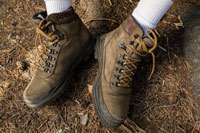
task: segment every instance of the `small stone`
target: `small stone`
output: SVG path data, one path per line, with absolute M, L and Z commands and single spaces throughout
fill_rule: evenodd
M 57 133 L 63 133 L 63 129 L 59 129 L 61 130 L 57 131 Z
M 31 77 L 29 73 L 28 72 L 24 72 L 22 75 L 23 78 L 27 80 L 31 80 Z
M 20 61 L 17 61 L 16 63 L 17 69 L 21 69 L 22 65 Z
M 2 87 L 5 89 L 9 88 L 10 84 L 10 83 L 6 81 L 2 83 Z
M 90 94 L 92 94 L 92 90 L 93 86 L 92 85 L 88 85 L 88 90 Z
M 80 117 L 80 123 L 84 126 L 86 126 L 88 121 L 88 113 L 86 113 L 86 114 Z

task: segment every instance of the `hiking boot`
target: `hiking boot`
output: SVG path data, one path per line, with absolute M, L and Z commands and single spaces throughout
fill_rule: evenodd
M 91 35 L 88 30 L 77 15 L 72 8 L 64 12 L 54 14 L 46 16 L 44 11 L 39 14 L 35 14 L 33 18 L 35 22 L 39 22 L 37 29 L 36 27 L 37 37 L 36 37 L 38 48 L 38 60 L 36 64 L 37 70 L 33 78 L 29 84 L 26 88 L 23 95 L 24 100 L 29 107 L 34 108 L 40 108 L 56 99 L 63 90 L 65 90 L 70 77 L 72 74 L 75 67 L 87 56 L 94 46 L 95 40 Z
M 153 58 L 153 63 L 154 63 L 151 75 L 153 73 L 155 65 L 155 57 L 153 52 L 157 46 L 157 38 L 154 32 L 150 29 L 146 31 L 147 37 L 143 37 L 143 31 L 138 24 L 137 24 L 132 16 L 130 16 L 115 30 L 109 33 L 104 35 L 97 40 L 96 46 L 95 51 L 96 49 L 95 55 L 99 62 L 99 70 L 96 82 L 94 84 L 92 96 L 95 109 L 98 116 L 103 123 L 109 127 L 117 127 L 121 125 L 124 120 L 127 116 L 130 101 L 132 93 L 132 78 L 137 69 L 138 64 L 141 60 L 141 59 L 151 53 Z

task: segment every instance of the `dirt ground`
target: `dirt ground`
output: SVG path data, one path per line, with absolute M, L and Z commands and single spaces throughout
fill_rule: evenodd
M 90 94 L 91 88 L 97 73 L 98 63 L 92 56 L 87 62 L 83 62 L 76 70 L 73 77 L 69 83 L 70 85 L 58 100 L 51 105 L 39 110 L 30 109 L 23 101 L 22 95 L 25 88 L 30 80 L 34 70 L 34 62 L 35 46 L 34 42 L 35 36 L 35 27 L 31 19 L 32 15 L 38 11 L 45 10 L 43 1 L 29 0 L 0 0 L 0 133 L 8 133 L 35 132 L 58 133 L 70 132 L 75 133 L 84 132 L 121 133 L 141 132 L 162 133 L 181 133 L 200 132 L 200 109 L 193 97 L 192 87 L 190 83 L 190 73 L 189 66 L 184 57 L 183 49 L 184 29 L 180 15 L 186 7 L 196 4 L 200 4 L 199 0 L 176 0 L 174 5 L 158 25 L 157 30 L 160 36 L 160 47 L 156 52 L 156 70 L 151 80 L 147 80 L 151 71 L 152 61 L 150 57 L 142 63 L 134 79 L 133 90 L 133 94 L 128 117 L 122 126 L 116 129 L 110 129 L 101 124 L 95 113 Z M 101 0 L 104 13 L 103 18 L 90 18 L 87 13 L 87 9 L 81 7 L 78 0 L 74 0 L 73 5 L 76 11 L 91 31 L 97 36 L 110 31 L 118 26 L 132 11 L 137 4 L 139 0 Z M 92 22 L 101 21 L 105 25 L 100 28 L 94 28 Z M 81 120 L 84 116 L 87 121 L 86 125 L 81 125 Z M 83 0 L 86 4 L 87 0 Z

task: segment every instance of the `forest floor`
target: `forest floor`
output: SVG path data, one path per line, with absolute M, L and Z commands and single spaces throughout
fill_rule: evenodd
M 119 128 L 113 129 L 105 127 L 99 120 L 95 113 L 91 98 L 91 89 L 96 77 L 98 65 L 97 61 L 92 56 L 88 61 L 84 62 L 76 69 L 70 82 L 69 86 L 59 99 L 50 105 L 40 110 L 30 109 L 24 102 L 22 97 L 24 89 L 30 81 L 35 69 L 31 59 L 34 56 L 36 47 L 34 43 L 35 35 L 35 27 L 31 18 L 34 13 L 45 10 L 44 1 L 34 0 L 0 0 L 0 133 L 9 133 L 34 132 L 59 133 L 70 132 L 74 133 L 85 132 L 97 133 L 95 132 L 116 133 L 120 132 L 129 133 L 134 132 L 171 133 L 200 132 L 200 109 L 198 105 L 194 100 L 192 86 L 190 80 L 190 67 L 184 56 L 184 24 L 182 25 L 181 13 L 186 8 L 192 5 L 199 4 L 199 0 L 175 0 L 174 5 L 160 22 L 157 28 L 160 40 L 159 45 L 162 47 L 157 49 L 156 54 L 156 69 L 152 78 L 147 80 L 152 68 L 152 62 L 151 58 L 144 60 L 140 67 L 134 80 L 132 99 L 127 120 Z M 90 7 L 85 8 L 81 7 L 78 0 L 74 0 L 73 6 L 78 14 L 86 24 L 92 33 L 97 36 L 110 31 L 117 27 L 132 11 L 138 3 L 138 0 L 112 0 L 102 1 L 102 6 L 104 13 L 104 18 L 99 19 L 88 16 L 86 10 Z M 91 24 L 96 21 L 102 21 L 106 25 L 96 30 Z M 87 124 L 83 126 L 80 122 L 82 118 L 86 118 Z

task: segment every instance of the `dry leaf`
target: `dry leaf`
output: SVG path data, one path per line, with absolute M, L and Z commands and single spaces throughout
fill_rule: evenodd
M 7 89 L 10 85 L 10 83 L 6 81 L 0 83 L 0 87 L 5 88 L 3 89 Z
M 176 68 L 171 65 L 170 66 L 169 64 L 168 69 L 172 71 L 176 71 Z
M 27 80 L 31 80 L 31 77 L 29 73 L 28 72 L 24 72 L 22 75 L 23 78 Z
M 2 87 L 0 87 L 0 98 L 3 97 L 4 93 L 5 93 Z
M 88 121 L 88 113 L 86 113 L 86 114 L 80 117 L 80 123 L 84 126 L 86 126 Z
M 16 63 L 17 69 L 20 69 L 22 66 L 23 65 L 19 62 L 21 61 L 17 61 Z
M 198 124 L 195 129 L 195 130 L 200 132 L 200 124 Z
M 90 94 L 92 94 L 92 90 L 93 86 L 92 85 L 88 85 L 88 90 Z

